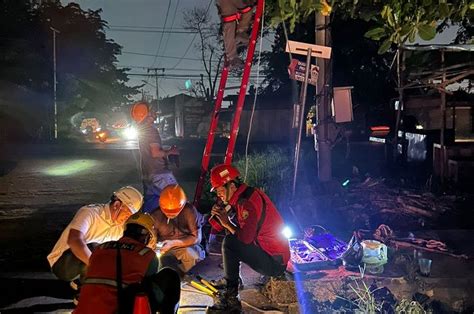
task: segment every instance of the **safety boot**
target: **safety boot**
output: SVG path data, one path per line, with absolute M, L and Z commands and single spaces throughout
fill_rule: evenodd
M 242 307 L 240 299 L 238 293 L 238 287 L 234 286 L 230 287 L 228 286 L 225 290 L 216 297 L 214 305 L 207 308 L 206 311 L 207 314 L 224 314 L 222 313 L 238 314 L 242 313 Z
M 227 281 L 225 277 L 221 277 L 220 279 L 212 280 L 210 282 L 215 288 L 221 290 L 225 289 L 227 285 Z M 238 288 L 239 290 L 243 290 L 244 288 L 243 281 L 241 277 L 239 275 L 238 284 L 239 282 Z

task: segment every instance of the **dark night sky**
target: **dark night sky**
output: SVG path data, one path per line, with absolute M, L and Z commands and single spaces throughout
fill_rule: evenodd
M 63 1 L 63 4 L 74 2 L 78 3 L 83 9 L 103 9 L 102 18 L 109 23 L 110 29 L 106 31 L 107 37 L 112 39 L 123 47 L 123 52 L 131 52 L 155 55 L 170 56 L 175 58 L 166 58 L 150 56 L 146 56 L 124 53 L 118 57 L 118 66 L 133 66 L 131 73 L 145 73 L 147 67 L 154 67 L 175 68 L 164 73 L 173 74 L 186 74 L 199 75 L 204 67 L 200 61 L 186 60 L 180 60 L 175 57 L 198 58 L 200 53 L 194 47 L 194 41 L 186 56 L 185 53 L 195 36 L 194 34 L 175 34 L 152 32 L 132 32 L 116 31 L 119 25 L 123 30 L 123 26 L 135 27 L 156 27 L 147 30 L 155 30 L 164 27 L 169 1 L 165 0 L 75 0 L 77 1 Z M 166 28 L 178 28 L 182 30 L 183 20 L 183 11 L 195 7 L 206 7 L 210 4 L 209 11 L 213 19 L 218 22 L 215 0 L 171 0 L 166 24 Z M 177 94 L 184 85 L 185 79 L 159 79 L 160 97 Z M 141 84 L 144 77 L 130 76 L 130 85 Z M 155 96 L 155 88 L 146 84 L 146 89 L 151 95 Z M 263 49 L 269 49 L 270 45 L 267 39 Z M 148 81 L 154 85 L 154 77 Z
M 118 57 L 118 66 L 133 66 L 131 73 L 145 73 L 147 67 L 154 67 L 175 68 L 164 73 L 173 74 L 183 74 L 198 75 L 203 68 L 202 62 L 195 60 L 180 60 L 181 57 L 190 58 L 199 58 L 199 53 L 191 42 L 195 36 L 194 34 L 175 34 L 152 32 L 142 32 L 143 28 L 133 32 L 118 31 L 117 28 L 132 27 L 130 28 L 145 27 L 153 32 L 157 28 L 163 28 L 166 20 L 166 28 L 178 28 L 182 30 L 183 20 L 183 11 L 195 7 L 209 7 L 209 11 L 213 19 L 218 22 L 215 0 L 81 0 L 71 1 L 63 0 L 63 3 L 76 2 L 84 9 L 103 9 L 102 18 L 109 23 L 110 29 L 106 31 L 107 37 L 112 39 L 123 47 L 123 54 Z M 184 86 L 185 79 L 159 79 L 160 97 L 177 94 Z M 455 35 L 455 29 L 450 29 L 439 35 L 432 43 L 447 44 Z M 130 76 L 130 85 L 142 84 L 144 77 Z M 263 50 L 269 50 L 271 41 L 267 38 L 263 43 Z M 145 88 L 151 95 L 155 96 L 155 88 L 147 84 Z M 129 54 L 128 52 L 147 54 L 151 54 L 152 56 Z M 175 58 L 153 57 L 157 54 L 163 56 L 170 56 Z M 149 79 L 150 84 L 155 84 L 153 79 Z M 255 65 L 252 72 L 256 72 Z M 419 40 L 418 43 L 427 43 Z M 168 19 L 165 19 L 168 11 Z M 185 53 L 191 44 L 189 51 Z

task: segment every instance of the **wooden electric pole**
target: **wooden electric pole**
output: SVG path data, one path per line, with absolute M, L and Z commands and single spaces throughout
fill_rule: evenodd
M 330 94 L 331 80 L 331 76 L 329 64 L 329 59 L 317 58 L 317 64 L 319 67 L 319 78 L 317 87 L 319 102 L 318 101 L 317 140 L 318 170 L 319 181 L 323 183 L 332 181 L 331 144 L 329 140 L 329 124 L 332 117 L 331 113 L 330 104 L 331 99 Z M 329 17 L 324 16 L 320 13 L 316 13 L 315 22 L 315 44 L 323 46 L 330 46 L 330 32 L 328 31 Z
M 159 112 L 159 93 L 158 78 L 159 76 L 158 71 L 162 71 L 163 74 L 165 70 L 165 68 L 148 68 L 147 72 L 150 73 L 150 72 L 154 72 L 154 74 L 150 76 L 154 76 L 155 78 L 156 97 L 156 111 Z

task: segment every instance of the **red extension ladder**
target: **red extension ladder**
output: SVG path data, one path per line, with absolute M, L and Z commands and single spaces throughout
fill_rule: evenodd
M 225 156 L 224 163 L 229 164 L 232 162 L 233 155 L 239 128 L 240 119 L 248 86 L 253 58 L 255 50 L 258 33 L 264 7 L 264 0 L 258 0 L 255 13 L 245 64 L 236 107 L 231 126 L 230 136 Z M 221 107 L 224 96 L 224 93 L 229 72 L 227 59 L 222 71 L 217 95 L 211 121 L 206 144 L 203 154 L 200 176 L 196 188 L 193 204 L 197 207 L 201 197 L 204 184 L 209 165 L 211 153 L 213 145 Z

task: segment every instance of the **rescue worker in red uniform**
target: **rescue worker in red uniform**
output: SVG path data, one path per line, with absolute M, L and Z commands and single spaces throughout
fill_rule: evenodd
M 252 9 L 256 1 L 254 0 L 216 0 L 216 4 L 218 9 L 218 12 L 222 20 L 222 24 L 224 45 L 227 60 L 231 69 L 234 68 L 241 68 L 244 66 L 244 62 L 239 58 L 237 50 L 239 48 L 248 46 L 249 40 L 248 30 L 252 19 Z
M 230 165 L 221 164 L 214 167 L 211 171 L 211 180 L 212 190 L 215 191 L 224 204 L 232 206 L 235 210 L 237 223 L 232 222 L 229 218 L 229 213 L 224 206 L 216 205 L 212 208 L 211 215 L 217 218 L 228 233 L 225 237 L 222 244 L 222 251 L 226 288 L 219 296 L 213 306 L 207 309 L 207 313 L 239 313 L 242 309 L 238 294 L 239 274 L 240 263 L 244 262 L 260 274 L 270 276 L 280 276 L 284 274 L 290 257 L 289 245 L 287 240 L 282 234 L 284 222 L 275 206 L 266 194 L 261 190 L 242 184 L 239 178 L 240 174 L 238 170 Z
M 180 295 L 180 282 L 179 275 L 172 269 L 166 268 L 158 272 L 159 263 L 155 252 L 147 246 L 154 236 L 154 220 L 149 214 L 138 212 L 130 217 L 127 221 L 123 237 L 116 241 L 107 242 L 102 244 L 95 249 L 91 256 L 85 281 L 82 287 L 78 305 L 73 313 L 132 313 L 135 296 L 139 293 L 145 293 L 148 297 L 152 311 L 163 313 L 176 313 Z

